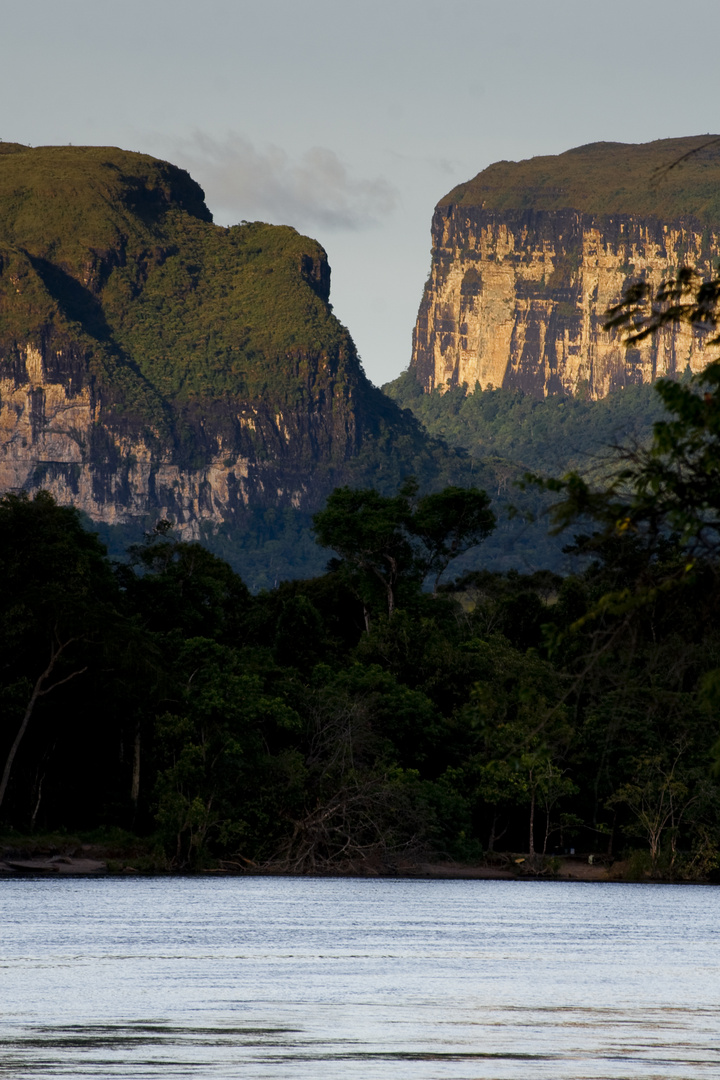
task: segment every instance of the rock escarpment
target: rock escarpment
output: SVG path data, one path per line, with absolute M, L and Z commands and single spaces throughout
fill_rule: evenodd
M 165 162 L 110 147 L 30 147 L 0 143 L 0 490 L 48 488 L 62 503 L 73 503 L 95 519 L 113 524 L 170 517 L 186 536 L 199 536 L 202 526 L 235 520 L 247 507 L 312 505 L 374 439 L 419 438 L 419 429 L 365 379 L 350 336 L 328 304 L 330 273 L 324 249 L 291 228 L 252 223 L 225 229 L 214 225 L 201 189 L 185 172 Z
M 708 274 L 720 255 L 720 138 L 708 136 L 635 145 L 595 143 L 557 156 L 496 164 L 442 198 L 433 215 L 433 261 L 415 329 L 411 369 L 426 391 L 449 385 L 516 388 L 539 396 L 558 393 L 599 398 L 621 386 L 702 369 L 707 362 L 701 336 L 686 328 L 669 328 L 628 351 L 615 334 L 602 329 L 607 309 L 618 301 L 627 283 L 643 279 L 657 285 L 686 264 Z

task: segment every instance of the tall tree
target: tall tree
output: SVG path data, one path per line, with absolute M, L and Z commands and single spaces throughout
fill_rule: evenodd
M 418 556 L 427 574 L 433 577 L 433 594 L 437 594 L 439 580 L 451 561 L 481 543 L 495 529 L 496 519 L 490 507 L 490 499 L 485 491 L 449 486 L 439 492 L 426 495 L 419 500 L 410 520 L 410 531 L 422 544 L 425 551 Z
M 435 592 L 440 577 L 452 560 L 486 538 L 496 524 L 486 492 L 449 486 L 440 492 L 415 499 L 418 485 L 412 477 L 404 482 L 396 496 L 388 497 L 370 489 L 337 488 L 329 497 L 325 508 L 313 517 L 316 538 L 320 545 L 334 549 L 345 563 L 359 573 L 364 602 L 369 605 L 373 593 L 379 587 L 384 594 L 389 618 L 396 608 L 398 587 L 402 581 L 417 588 L 432 574 Z

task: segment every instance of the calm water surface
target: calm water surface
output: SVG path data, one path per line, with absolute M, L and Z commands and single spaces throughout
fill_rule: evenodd
M 6 880 L 0 883 L 0 1077 L 201 1077 L 430 1080 L 510 1080 L 609 1078 L 720 1078 L 720 888 L 518 882 L 290 879 L 127 879 Z

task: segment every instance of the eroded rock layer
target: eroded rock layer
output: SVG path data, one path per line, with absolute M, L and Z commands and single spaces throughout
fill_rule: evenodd
M 686 264 L 708 274 L 720 256 L 720 142 L 705 138 L 669 140 L 637 147 L 614 144 L 595 144 L 552 158 L 494 165 L 444 198 L 436 208 L 432 224 L 433 253 L 431 274 L 426 286 L 415 330 L 411 368 L 425 389 L 467 383 L 468 388 L 515 387 L 539 396 L 562 392 L 598 398 L 623 385 L 699 370 L 708 362 L 701 336 L 686 327 L 670 328 L 628 350 L 614 332 L 602 329 L 608 308 L 617 303 L 628 283 L 644 278 L 656 285 Z M 669 172 L 661 172 L 692 150 L 692 155 Z

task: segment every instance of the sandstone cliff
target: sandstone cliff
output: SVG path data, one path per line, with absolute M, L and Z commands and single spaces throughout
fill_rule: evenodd
M 607 143 L 592 144 L 554 157 L 497 163 L 448 194 L 436 207 L 432 225 L 433 263 L 415 328 L 411 370 L 426 391 L 449 385 L 516 388 L 539 396 L 558 393 L 600 398 L 620 386 L 701 369 L 707 362 L 701 337 L 687 328 L 669 329 L 628 351 L 613 333 L 602 330 L 606 310 L 618 301 L 626 284 L 642 278 L 658 284 L 686 264 L 708 273 L 720 257 L 720 141 L 708 136 L 661 141 L 637 146 Z
M 420 428 L 366 381 L 348 331 L 336 320 L 328 303 L 330 272 L 323 248 L 289 228 L 247 223 L 228 229 L 214 226 L 200 187 L 182 170 L 147 156 L 101 147 L 30 147 L 0 143 L 0 490 L 48 488 L 62 503 L 73 503 L 98 521 L 117 523 L 171 517 L 186 536 L 199 536 L 203 526 L 239 520 L 247 507 L 315 506 L 348 465 L 376 444 L 403 441 L 410 452 L 422 442 Z

